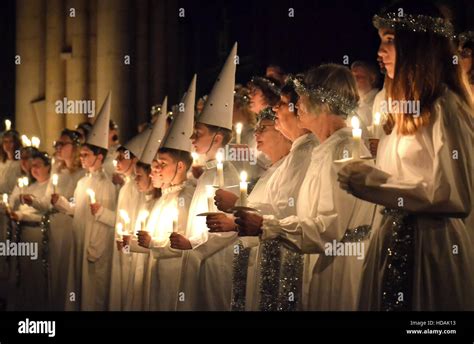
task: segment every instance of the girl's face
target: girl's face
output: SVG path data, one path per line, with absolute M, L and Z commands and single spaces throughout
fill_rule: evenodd
M 273 107 L 273 111 L 276 111 L 275 129 L 281 132 L 285 137 L 289 138 L 289 134 L 293 128 L 297 125 L 297 118 L 295 114 L 296 108 L 295 109 L 296 104 L 290 104 L 290 100 L 288 96 L 282 94 L 279 103 Z
M 55 157 L 60 160 L 69 160 L 73 159 L 74 149 L 74 145 L 72 140 L 67 136 L 61 136 L 58 141 L 56 141 L 55 145 L 56 153 Z
M 267 155 L 274 147 L 276 142 L 281 139 L 281 133 L 276 130 L 275 127 L 274 122 L 270 120 L 264 119 L 259 122 L 255 129 L 255 136 L 257 145 L 257 149 Z
M 3 150 L 6 152 L 10 152 L 8 153 L 13 154 L 14 146 L 14 142 L 12 137 L 7 136 L 3 138 L 3 143 L 2 141 Z
M 39 158 L 36 158 L 31 160 L 31 175 L 40 182 L 47 180 L 49 176 L 50 167 L 46 165 L 45 164 L 43 160 Z
M 142 167 L 136 166 L 135 169 L 135 182 L 139 191 L 143 193 L 148 191 L 150 187 L 152 182 L 151 175 L 146 172 Z
M 21 155 L 20 165 L 23 172 L 27 173 L 25 174 L 30 174 L 31 170 L 31 157 L 30 153 L 26 153 L 24 150 Z
M 127 173 L 129 170 L 133 171 L 133 166 L 132 166 L 136 160 L 132 158 L 129 151 L 124 151 L 120 150 L 117 152 L 117 156 L 116 159 L 117 163 L 116 172 L 123 174 Z
M 381 58 L 387 72 L 387 76 L 392 79 L 394 78 L 396 58 L 395 39 L 395 31 L 392 29 L 388 29 L 382 28 L 377 31 L 381 40 L 378 52 L 378 56 Z
M 250 91 L 249 95 L 250 101 L 250 110 L 255 113 L 257 113 L 257 114 L 267 106 L 267 103 L 264 97 L 263 93 L 260 88 L 253 87 Z

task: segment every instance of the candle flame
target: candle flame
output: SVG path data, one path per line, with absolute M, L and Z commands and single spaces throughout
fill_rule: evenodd
M 130 218 L 128 214 L 124 209 L 120 209 L 119 211 L 120 217 L 124 220 L 125 224 L 129 224 L 130 222 Z
M 31 146 L 31 142 L 29 138 L 26 135 L 22 135 L 21 138 L 22 143 L 24 147 L 27 147 Z
M 23 184 L 26 188 L 29 184 L 29 180 L 28 177 L 23 177 Z
M 240 174 L 240 178 L 241 182 L 246 182 L 247 180 L 248 175 L 246 171 L 242 171 Z
M 216 159 L 218 163 L 222 163 L 223 159 L 223 153 L 219 151 L 218 153 L 217 151 L 216 158 Z
M 381 121 L 381 114 L 380 112 L 376 112 L 374 116 L 374 124 L 376 125 L 380 125 Z
M 5 122 L 5 130 L 7 131 L 11 130 L 11 124 L 12 124 L 10 120 L 8 119 L 6 119 Z
M 52 179 L 52 184 L 55 186 L 59 185 L 58 184 L 58 176 L 57 174 L 53 174 Z
M 3 202 L 4 204 L 8 204 L 8 195 L 9 194 L 5 193 L 3 195 Z
M 355 129 L 359 129 L 360 127 L 360 122 L 357 116 L 353 116 L 351 120 L 351 124 L 354 130 Z
M 31 146 L 35 148 L 39 148 L 40 144 L 40 139 L 38 137 L 34 136 L 31 139 Z
M 241 123 L 236 123 L 235 129 L 236 127 L 236 132 L 237 134 L 241 134 L 243 128 L 243 124 Z

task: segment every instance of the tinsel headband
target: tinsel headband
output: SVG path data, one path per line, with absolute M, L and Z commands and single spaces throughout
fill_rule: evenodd
M 251 83 L 255 85 L 264 85 L 273 93 L 278 96 L 280 96 L 281 92 L 280 88 L 273 82 L 270 80 L 264 77 L 255 76 L 251 78 Z
M 399 30 L 405 30 L 415 32 L 428 33 L 433 33 L 451 39 L 455 38 L 454 28 L 450 21 L 443 18 L 423 15 L 414 15 L 408 14 L 400 15 L 394 12 L 391 12 L 373 16 L 373 24 L 376 29 L 385 28 L 389 28 Z
M 310 88 L 305 85 L 302 81 L 297 78 L 291 78 L 291 82 L 295 85 L 295 89 L 299 96 L 305 95 L 309 97 L 313 101 L 319 103 L 324 103 L 329 105 L 337 110 L 346 116 L 352 116 L 357 115 L 356 110 L 358 106 L 358 101 L 352 101 L 346 97 L 334 90 L 326 88 L 322 86 L 318 86 L 314 88 Z
M 276 117 L 276 113 L 273 111 L 271 107 L 266 107 L 266 108 L 260 111 L 258 115 L 258 121 L 267 120 L 275 121 Z

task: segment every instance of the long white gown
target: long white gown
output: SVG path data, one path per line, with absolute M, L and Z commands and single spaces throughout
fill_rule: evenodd
M 106 226 L 115 228 L 116 223 L 124 223 L 120 216 L 120 210 L 126 211 L 130 219 L 131 224 L 135 223 L 138 215 L 138 211 L 144 195 L 139 192 L 136 185 L 133 174 L 124 178 L 124 183 L 120 189 L 118 196 L 116 209 L 109 209 L 104 207 L 96 214 L 95 219 Z M 125 304 L 126 294 L 126 287 L 123 283 L 128 280 L 128 276 L 132 257 L 130 253 L 119 252 L 116 248 L 115 239 L 112 254 L 112 262 L 111 279 L 110 283 L 112 287 L 109 296 L 109 310 L 115 311 L 122 310 Z M 118 234 L 114 232 L 114 237 Z
M 308 294 L 303 294 L 304 310 L 331 311 L 338 310 L 355 311 L 363 260 L 364 256 L 346 251 L 341 251 L 341 255 L 332 255 L 327 246 L 337 243 L 344 243 L 359 245 L 363 254 L 368 242 L 369 227 L 372 219 L 374 206 L 369 203 L 357 199 L 338 187 L 335 161 L 344 157 L 345 152 L 351 151 L 352 135 L 350 128 L 342 128 L 335 132 L 327 139 L 313 150 L 310 165 L 299 192 L 296 214 L 285 218 L 279 219 L 272 215 L 264 215 L 262 240 L 278 237 L 283 239 L 305 253 L 314 253 L 319 254 L 316 261 L 312 255 L 305 255 L 303 283 L 309 287 Z M 368 154 L 368 150 L 363 147 L 362 152 Z
M 159 214 L 154 223 L 150 223 L 151 228 L 153 228 L 153 240 L 150 247 L 152 255 L 156 260 L 150 281 L 151 282 L 150 293 L 150 310 L 167 311 L 177 311 L 179 302 L 185 302 L 186 295 L 181 294 L 182 263 L 183 251 L 170 248 L 169 235 L 174 232 L 184 235 L 187 223 L 189 208 L 195 189 L 195 185 L 187 181 L 181 184 L 162 189 L 162 196 L 159 201 Z M 178 215 L 176 228 L 173 228 L 173 223 L 172 212 L 178 210 Z
M 254 311 L 258 310 L 297 309 L 301 308 L 302 280 L 298 266 L 302 266 L 300 254 L 289 247 L 282 245 L 279 239 L 265 242 L 260 242 L 256 252 L 255 268 L 249 272 L 246 299 L 246 309 Z M 267 181 L 265 191 L 260 199 L 252 201 L 251 207 L 258 209 L 264 215 L 273 215 L 277 218 L 284 218 L 296 214 L 300 188 L 309 167 L 311 153 L 318 142 L 313 134 L 304 134 L 293 142 L 289 153 L 280 165 Z M 294 300 L 290 302 L 286 295 L 292 291 L 296 296 Z M 279 282 L 283 280 L 292 281 L 284 284 Z M 294 270 L 287 269 L 288 265 L 293 266 Z
M 446 88 L 441 97 L 436 100 L 431 115 L 430 124 L 411 136 L 396 135 L 396 128 L 382 143 L 382 153 L 377 160 L 378 169 L 374 169 L 362 182 L 366 191 L 362 194 L 363 198 L 392 210 L 383 216 L 379 215 L 375 223 L 373 237 L 365 261 L 359 306 L 360 310 L 389 310 L 406 309 L 427 311 L 454 310 L 474 310 L 474 248 L 468 239 L 474 228 L 468 228 L 463 220 L 472 210 L 474 190 L 473 185 L 474 128 L 472 112 L 453 92 Z M 399 246 L 393 239 L 397 236 L 404 235 Z M 408 278 L 395 278 L 406 273 Z M 404 263 L 413 269 L 405 270 Z
M 39 195 L 33 199 L 32 207 L 44 214 L 49 214 L 48 253 L 48 259 L 49 265 L 48 272 L 49 276 L 48 283 L 48 292 L 50 309 L 59 311 L 64 310 L 64 302 L 66 295 L 66 289 L 70 251 L 72 243 L 72 235 L 73 217 L 56 211 L 51 204 L 51 196 L 54 191 L 58 194 L 63 196 L 68 200 L 72 199 L 78 182 L 85 174 L 85 170 L 81 168 L 71 172 L 70 170 L 64 168 L 51 173 L 58 173 L 58 184 L 55 189 L 52 184 L 52 179 L 51 177 L 44 193 Z
M 95 192 L 96 201 L 105 208 L 111 210 L 116 208 L 116 188 L 104 172 L 100 170 L 89 174 L 79 180 L 74 195 L 75 205 L 71 205 L 62 196 L 55 205 L 58 210 L 73 215 L 73 242 L 69 262 L 66 304 L 66 310 L 107 310 L 110 288 L 110 280 L 112 257 L 112 252 L 115 246 L 114 239 L 114 228 L 97 221 L 90 211 L 90 201 L 86 190 L 90 188 Z
M 192 201 L 190 206 L 185 236 L 190 240 L 193 249 L 183 251 L 183 268 L 182 289 L 185 294 L 186 302 L 181 302 L 177 305 L 179 310 L 229 310 L 231 302 L 232 277 L 233 246 L 237 237 L 236 232 L 220 233 L 209 233 L 206 223 L 206 217 L 195 215 L 209 211 L 206 185 L 218 185 L 217 176 L 216 159 L 206 163 L 204 172 L 198 180 Z M 228 190 L 239 195 L 239 175 L 232 163 L 225 161 L 223 167 L 225 187 L 232 186 Z
M 4 193 L 9 194 L 13 191 L 18 179 L 21 175 L 20 160 L 7 160 L 4 162 L 0 162 L 0 196 L 4 194 Z M 8 283 L 8 264 L 5 257 L 0 257 L 0 299 L 6 298 Z M 0 240 L 5 242 L 7 234 L 7 225 L 8 217 L 7 217 L 3 207 L 0 210 Z
M 48 310 L 48 277 L 46 268 L 43 262 L 45 252 L 43 248 L 42 214 L 33 208 L 25 204 L 20 204 L 18 208 L 14 209 L 18 215 L 20 220 L 20 224 L 17 233 L 16 242 L 29 244 L 33 243 L 36 247 L 36 257 L 28 256 L 19 256 L 14 259 L 15 265 L 11 272 L 10 280 L 11 284 L 8 309 L 19 311 L 35 311 Z M 23 194 L 30 194 L 36 197 L 41 197 L 44 193 L 48 183 L 47 180 L 41 183 L 36 182 L 23 189 Z

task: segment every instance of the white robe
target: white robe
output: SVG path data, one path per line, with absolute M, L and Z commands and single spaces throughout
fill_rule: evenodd
M 206 185 L 217 185 L 217 174 L 216 161 L 212 160 L 206 163 L 204 172 L 198 180 L 193 198 L 190 206 L 186 233 L 186 237 L 190 240 L 193 250 L 188 250 L 183 253 L 183 272 L 182 289 L 186 296 L 186 303 L 179 303 L 177 307 L 181 310 L 229 310 L 231 302 L 233 245 L 236 241 L 237 236 L 236 232 L 218 233 L 209 233 L 206 223 L 206 217 L 195 215 L 209 211 L 206 190 Z M 224 186 L 235 186 L 227 190 L 239 195 L 239 175 L 232 163 L 224 161 Z
M 158 202 L 158 210 L 159 214 L 155 223 L 149 223 L 153 230 L 153 239 L 150 247 L 152 255 L 156 260 L 150 281 L 151 282 L 150 293 L 150 310 L 167 311 L 174 311 L 178 309 L 178 303 L 182 302 L 186 302 L 186 294 L 181 294 L 182 263 L 183 251 L 170 248 L 169 235 L 174 231 L 185 236 L 189 208 L 195 189 L 195 185 L 189 182 L 185 182 L 181 184 L 162 189 L 162 196 Z M 170 214 L 175 208 L 178 212 L 177 227 L 173 229 L 173 219 Z
M 379 170 L 375 169 L 363 182 L 367 191 L 361 196 L 365 199 L 392 209 L 400 207 L 400 197 L 403 201 L 403 209 L 413 216 L 413 224 L 414 232 L 412 236 L 414 251 L 412 267 L 413 278 L 407 286 L 411 289 L 412 297 L 409 309 L 423 311 L 474 310 L 474 249 L 469 240 L 469 234 L 474 228 L 468 226 L 463 218 L 472 212 L 474 190 L 473 186 L 474 178 L 474 125 L 471 110 L 450 90 L 446 89 L 440 98 L 434 104 L 429 125 L 410 136 L 400 136 L 396 134 L 396 129 L 384 140 L 377 163 Z M 372 240 L 365 263 L 359 306 L 360 310 L 378 310 L 391 308 L 391 302 L 382 302 L 382 295 L 389 257 L 386 252 L 390 247 L 390 239 L 394 231 L 391 223 L 393 219 L 391 215 L 377 216 Z M 389 283 L 384 288 L 390 288 L 395 284 Z M 390 174 L 388 180 L 383 172 Z
M 267 240 L 277 237 L 282 238 L 304 253 L 312 253 L 319 254 L 317 261 L 310 255 L 305 255 L 303 283 L 309 286 L 308 294 L 303 293 L 303 303 L 305 309 L 314 310 L 355 310 L 363 260 L 355 256 L 332 256 L 327 253 L 327 244 L 344 241 L 351 241 L 344 237 L 348 231 L 363 225 L 370 225 L 374 207 L 367 202 L 360 201 L 339 188 L 334 160 L 341 159 L 344 155 L 344 151 L 351 151 L 351 129 L 344 128 L 337 131 L 313 150 L 310 165 L 299 192 L 296 214 L 279 220 L 275 215 L 264 215 L 262 240 Z M 367 246 L 367 236 L 361 236 L 360 240 Z
M 64 310 L 64 300 L 66 296 L 66 288 L 68 272 L 69 258 L 72 242 L 72 232 L 73 220 L 71 216 L 56 211 L 51 204 L 51 196 L 54 191 L 69 200 L 73 197 L 78 182 L 85 174 L 85 170 L 81 168 L 72 173 L 65 168 L 59 171 L 51 171 L 58 174 L 58 184 L 54 190 L 51 177 L 44 193 L 39 195 L 33 199 L 32 207 L 44 214 L 48 213 L 50 222 L 49 227 L 48 243 L 49 257 L 49 279 L 48 281 L 50 310 Z
M 295 140 L 292 144 L 289 154 L 285 157 L 280 165 L 270 177 L 266 183 L 265 190 L 258 199 L 251 198 L 250 206 L 259 209 L 263 215 L 273 215 L 277 218 L 283 218 L 296 214 L 296 209 L 298 202 L 298 196 L 301 184 L 305 177 L 309 166 L 311 153 L 318 142 L 313 134 L 304 134 Z M 268 249 L 263 249 L 263 242 L 259 242 L 259 246 L 256 250 L 256 261 L 253 270 L 249 270 L 247 282 L 246 309 L 255 311 L 261 309 L 261 284 L 262 274 L 269 274 L 265 271 L 261 271 L 262 260 L 268 260 L 264 252 Z M 285 264 L 285 257 L 293 252 L 286 247 L 280 247 L 279 253 L 277 259 L 280 261 L 281 265 Z M 273 298 L 281 298 L 282 288 L 275 288 Z M 280 279 L 278 276 L 274 278 Z
M 97 202 L 107 209 L 116 209 L 116 188 L 104 172 L 100 170 L 87 175 L 78 182 L 74 195 L 75 205 L 71 205 L 62 196 L 55 205 L 59 210 L 73 215 L 73 243 L 69 262 L 66 306 L 66 310 L 106 310 L 109 300 L 112 253 L 115 245 L 114 240 L 114 228 L 97 221 L 90 211 L 90 201 L 86 190 L 90 188 L 94 190 Z
M 128 259 L 129 265 L 122 264 L 125 271 L 121 274 L 122 292 L 123 297 L 122 310 L 129 311 L 135 311 L 150 310 L 150 304 L 149 298 L 150 292 L 149 287 L 150 273 L 150 269 L 153 259 L 149 249 L 138 246 L 136 234 L 132 237 L 129 254 L 122 253 L 122 259 Z M 143 209 L 151 213 L 155 204 L 159 201 L 153 197 L 152 193 L 141 197 L 140 200 L 138 215 Z M 141 230 L 142 226 L 138 218 L 135 224 L 135 232 Z
M 130 219 L 132 226 L 136 221 L 138 215 L 138 211 L 144 195 L 139 192 L 134 179 L 134 175 L 124 177 L 125 182 L 119 192 L 116 209 L 109 209 L 103 206 L 95 217 L 97 221 L 107 226 L 115 228 L 116 223 L 124 223 L 120 216 L 120 210 L 126 211 Z M 113 244 L 112 259 L 112 267 L 110 284 L 112 287 L 109 296 L 109 310 L 115 311 L 122 310 L 126 302 L 127 292 L 126 286 L 122 283 L 128 283 L 128 276 L 132 257 L 130 253 L 116 250 L 116 245 L 117 233 L 115 232 L 115 239 Z
M 14 258 L 11 271 L 11 293 L 9 293 L 8 309 L 19 311 L 35 311 L 48 310 L 48 303 L 47 272 L 43 263 L 44 252 L 42 227 L 41 226 L 42 214 L 33 208 L 25 204 L 21 204 L 15 211 L 18 214 L 20 222 L 20 237 L 15 240 L 20 243 L 32 243 L 36 246 L 36 250 L 37 257 L 27 256 L 19 256 Z M 47 187 L 48 181 L 41 183 L 36 182 L 23 189 L 23 194 L 31 194 L 36 197 L 43 195 Z
M 357 113 L 359 116 L 361 123 L 362 127 L 368 127 L 372 125 L 373 119 L 373 110 L 375 98 L 379 91 L 379 89 L 375 88 L 369 91 L 365 94 L 360 97 Z

